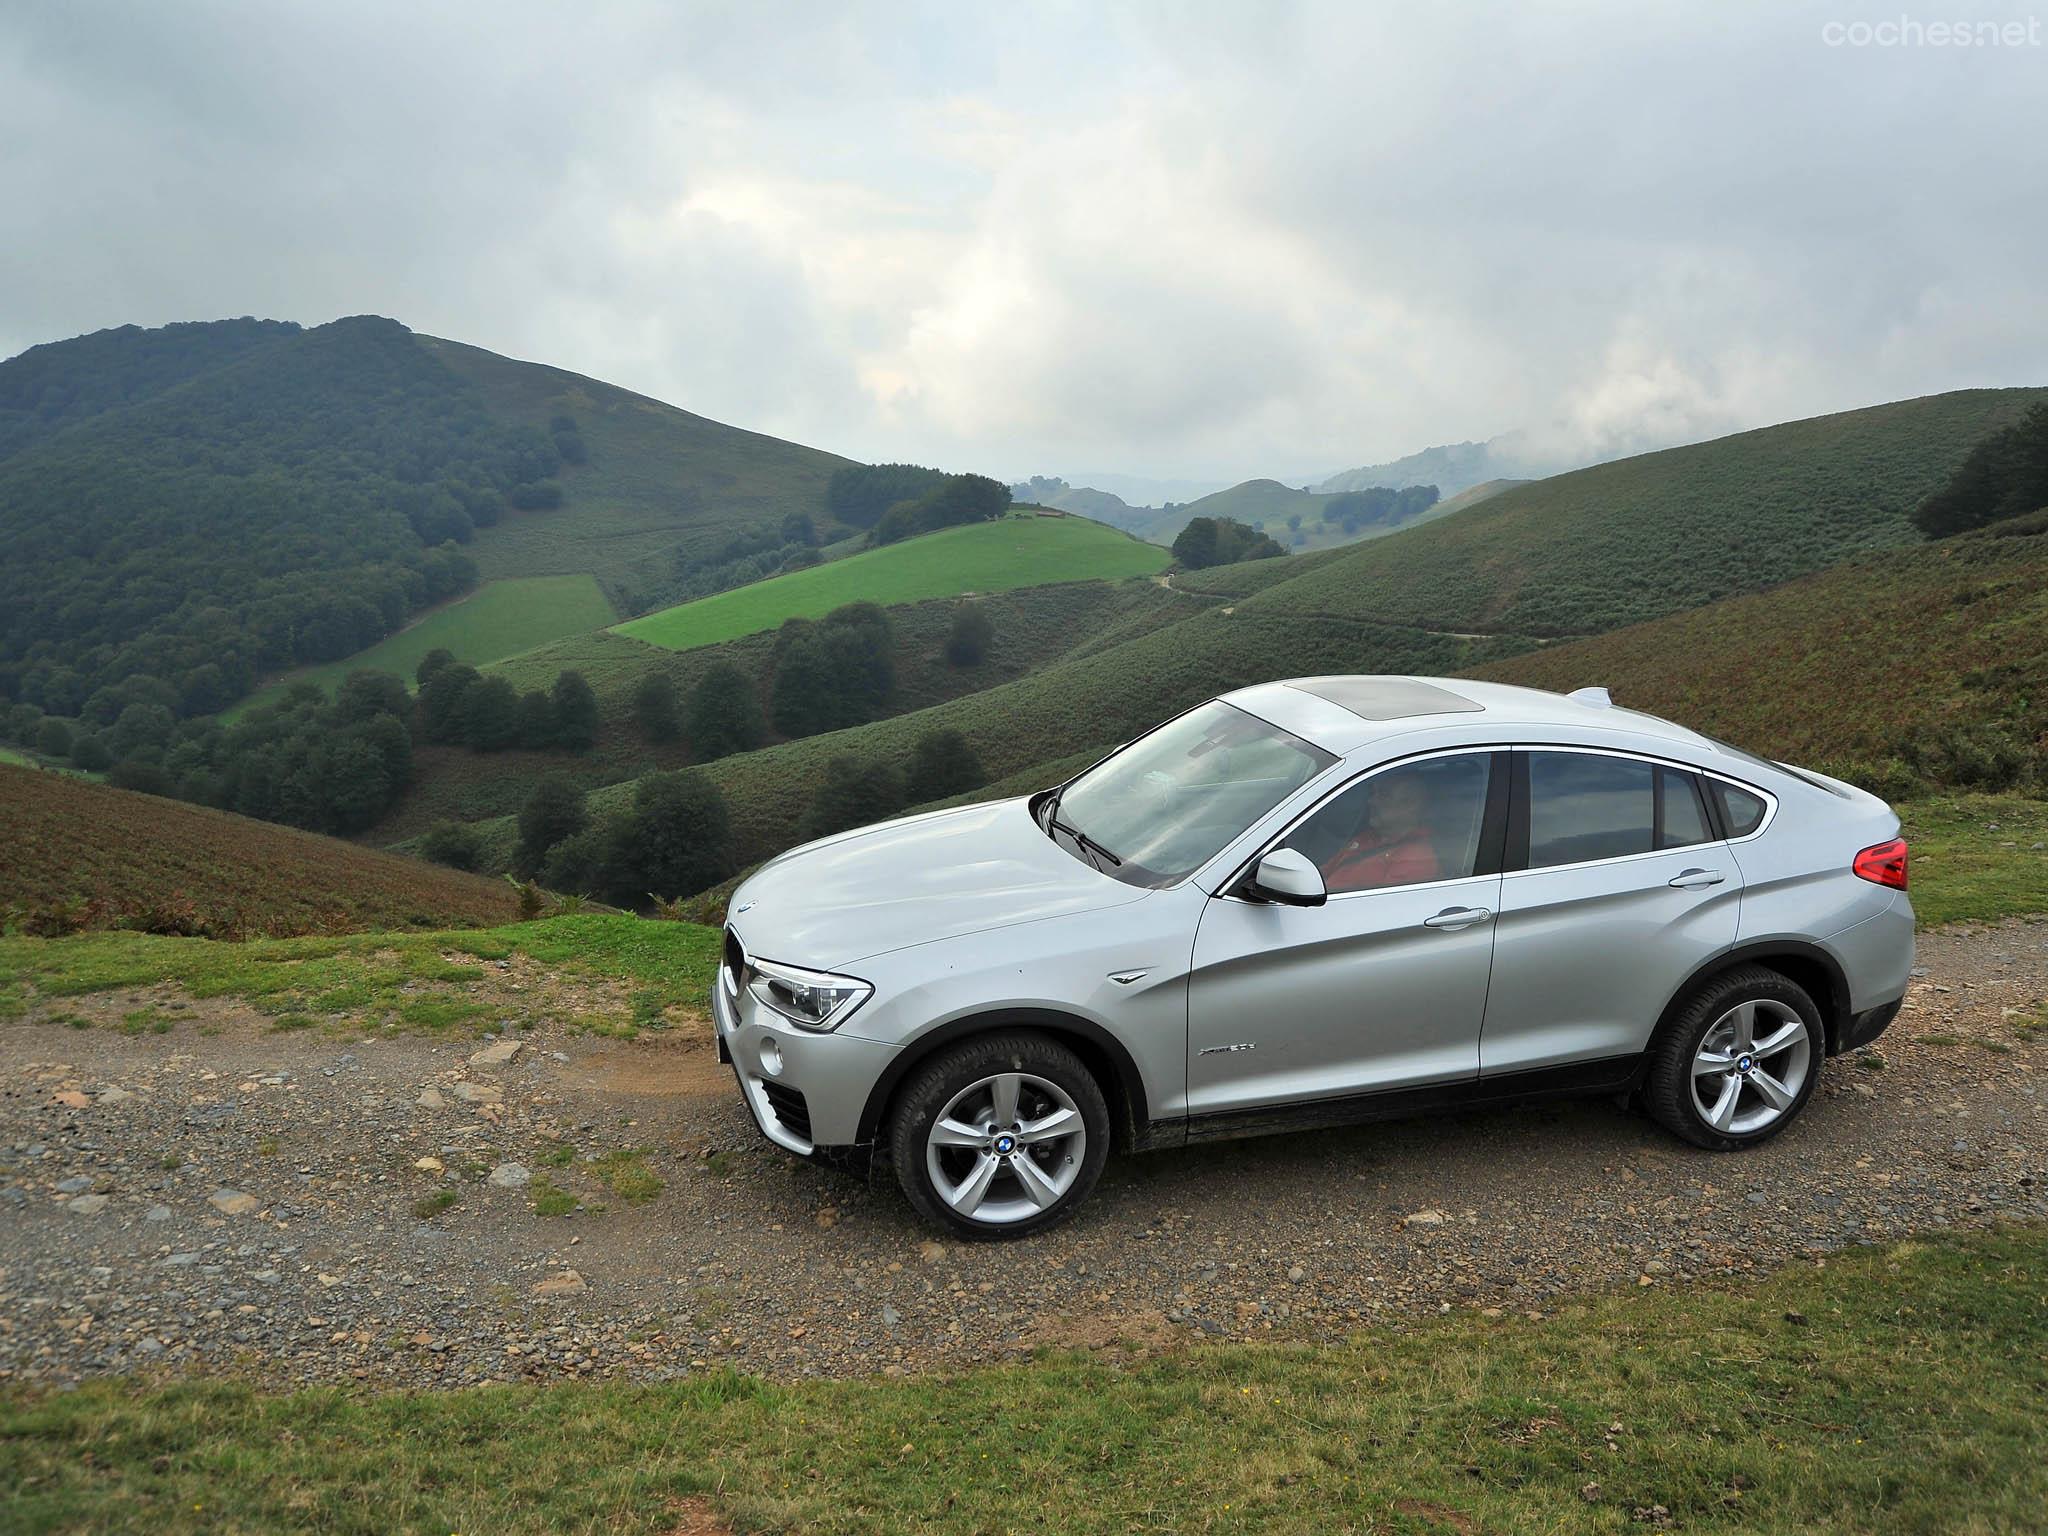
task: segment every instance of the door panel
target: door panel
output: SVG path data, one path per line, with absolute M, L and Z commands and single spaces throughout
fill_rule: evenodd
M 1639 761 L 1616 756 L 1575 775 L 1567 761 L 1538 766 L 1533 778 L 1518 762 L 1510 838 L 1510 869 L 1503 879 L 1494 943 L 1491 990 L 1480 1047 L 1481 1075 L 1640 1052 L 1674 991 L 1695 968 L 1735 943 L 1742 876 L 1726 844 L 1712 841 L 1542 868 L 1527 868 L 1533 821 L 1536 858 L 1561 859 L 1577 852 L 1670 842 L 1705 829 L 1690 813 L 1691 780 L 1683 775 L 1627 780 L 1619 768 Z M 1579 759 L 1587 755 L 1517 752 L 1516 758 Z M 1554 799 L 1524 810 L 1529 795 Z
M 1475 1077 L 1493 939 L 1491 918 L 1457 926 L 1425 926 L 1454 907 L 1494 912 L 1501 897 L 1501 876 L 1489 875 L 1419 886 L 1334 896 L 1321 908 L 1257 904 L 1222 896 L 1207 903 L 1197 935 L 1189 995 L 1189 1111 L 1202 1114 Z

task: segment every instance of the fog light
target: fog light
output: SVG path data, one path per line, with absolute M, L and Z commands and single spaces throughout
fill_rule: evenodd
M 759 1059 L 762 1070 L 770 1077 L 779 1077 L 783 1069 L 783 1059 L 778 1044 L 772 1040 L 767 1040 L 760 1046 Z

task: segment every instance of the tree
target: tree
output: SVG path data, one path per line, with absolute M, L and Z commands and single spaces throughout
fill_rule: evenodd
M 895 769 L 887 764 L 869 764 L 849 756 L 838 756 L 827 762 L 824 777 L 800 826 L 800 836 L 811 840 L 885 819 L 904 806 L 904 783 Z
M 776 729 L 786 736 L 804 736 L 857 724 L 877 717 L 894 694 L 895 676 L 893 632 L 885 613 L 872 602 L 845 605 L 814 625 L 797 619 L 787 622 L 778 633 L 771 713 Z
M 43 755 L 54 758 L 63 758 L 69 755 L 72 745 L 72 731 L 70 726 L 62 720 L 53 717 L 43 719 L 38 726 L 35 737 L 35 749 Z
M 143 753 L 160 750 L 167 744 L 176 725 L 175 716 L 163 705 L 136 703 L 125 707 L 114 724 L 111 734 L 111 747 L 117 756 L 124 759 Z
M 977 666 L 985 657 L 994 637 L 994 625 L 980 604 L 969 602 L 957 607 L 945 648 L 945 655 L 950 664 L 957 667 Z
M 664 672 L 649 672 L 636 685 L 632 699 L 634 720 L 641 734 L 651 743 L 663 744 L 675 741 L 682 733 L 682 722 L 677 694 L 673 680 Z
M 113 763 L 113 754 L 99 734 L 85 733 L 76 737 L 72 744 L 70 758 L 75 767 L 90 772 L 105 771 Z
M 481 675 L 474 667 L 452 662 L 438 668 L 426 677 L 421 685 L 418 702 L 419 713 L 427 738 L 434 741 L 460 741 L 464 739 L 463 722 L 468 692 L 481 681 Z
M 708 669 L 692 690 L 688 708 L 687 731 L 693 756 L 702 763 L 735 753 L 748 751 L 760 745 L 766 731 L 753 683 L 744 671 L 731 662 L 721 662 Z
M 513 865 L 520 874 L 531 876 L 540 870 L 548 854 L 559 842 L 583 830 L 589 821 L 583 789 L 565 774 L 553 773 L 544 776 L 533 788 L 517 815 L 519 837 Z
M 935 487 L 914 500 L 901 501 L 889 507 L 871 530 L 869 544 L 880 545 L 947 527 L 1002 517 L 1012 503 L 1009 488 L 986 476 L 973 474 L 949 475 Z
M 361 721 L 383 714 L 405 720 L 412 712 L 412 699 L 401 678 L 393 674 L 369 670 L 357 670 L 349 673 L 337 689 L 334 704 L 336 718 L 343 721 Z
M 308 824 L 345 834 L 364 831 L 382 815 L 392 796 L 392 787 L 382 754 L 373 743 L 357 735 L 339 739 L 316 758 L 321 804 Z
M 555 744 L 567 750 L 578 752 L 587 751 L 595 743 L 600 717 L 598 700 L 589 683 L 579 671 L 571 669 L 559 673 L 553 689 L 553 702 L 555 714 Z
M 437 864 L 465 871 L 476 871 L 482 860 L 482 839 L 480 833 L 470 824 L 443 820 L 435 824 L 421 839 L 420 850 L 423 857 Z
M 486 678 L 480 677 L 463 692 L 460 703 L 459 738 L 474 751 L 499 751 L 514 745 L 519 736 L 520 714 L 518 693 L 507 679 L 496 675 Z
M 415 675 L 415 683 L 423 688 L 440 670 L 458 664 L 453 652 L 445 648 L 433 648 L 418 663 Z
M 1946 485 L 1916 508 L 1912 519 L 1928 537 L 1942 537 L 2048 507 L 2048 404 L 2035 405 L 2019 422 L 1984 439 L 1974 447 Z
M 877 465 L 848 465 L 833 473 L 826 486 L 826 511 L 835 521 L 856 528 L 872 528 L 889 508 L 901 501 L 917 499 L 944 481 L 943 471 L 907 464 Z
M 555 744 L 557 720 L 554 705 L 548 693 L 540 689 L 532 689 L 520 696 L 518 738 L 521 746 L 529 750 L 547 750 Z
M 733 870 L 732 834 L 728 806 L 714 785 L 699 772 L 682 771 L 652 775 L 641 780 L 636 788 L 628 838 L 614 851 L 613 892 L 622 903 L 643 903 L 647 896 L 670 897 L 692 894 L 717 883 Z
M 1195 517 L 1187 523 L 1173 541 L 1171 552 L 1175 560 L 1185 569 L 1201 569 L 1218 563 L 1219 532 L 1217 519 L 1208 517 Z
M 956 730 L 942 730 L 923 734 L 916 743 L 906 785 L 906 802 L 914 805 L 949 797 L 980 787 L 986 780 L 981 761 L 963 734 Z
M 578 895 L 615 896 L 618 884 L 613 872 L 630 840 L 630 829 L 618 819 L 594 823 L 558 842 L 549 852 L 539 871 L 540 882 L 551 890 Z M 641 898 L 629 894 L 623 904 L 631 905 Z
M 1173 542 L 1172 553 L 1183 568 L 1194 569 L 1286 554 L 1284 547 L 1271 537 L 1237 520 L 1226 518 L 1197 517 L 1190 520 Z

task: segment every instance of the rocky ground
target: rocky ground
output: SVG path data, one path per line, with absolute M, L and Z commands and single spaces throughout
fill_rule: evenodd
M 0 1027 L 0 1379 L 61 1381 L 110 1372 L 235 1370 L 287 1381 L 431 1384 L 574 1376 L 666 1377 L 722 1362 L 785 1376 L 955 1367 L 1048 1343 L 1147 1351 L 1203 1335 L 1324 1337 L 1452 1306 L 1539 1313 L 1587 1287 L 1686 1284 L 1928 1228 L 2048 1215 L 2048 922 L 1926 935 L 1908 1008 L 1872 1057 L 1832 1061 L 1802 1122 L 1756 1153 L 1711 1157 L 1602 1102 L 1495 1112 L 1113 1160 L 1091 1205 L 1056 1233 L 1003 1246 L 941 1242 L 914 1222 L 894 1189 L 791 1161 L 759 1139 L 701 1029 L 612 1041 L 538 1022 L 498 1039 L 337 1039 L 312 1030 L 280 1033 L 245 1007 L 152 991 L 67 1000 Z

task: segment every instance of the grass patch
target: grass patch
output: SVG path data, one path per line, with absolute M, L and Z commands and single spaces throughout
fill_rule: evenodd
M 169 1032 L 174 1026 L 174 1020 L 152 1005 L 124 1013 L 117 1030 L 122 1034 L 132 1036 L 147 1033 L 160 1034 Z
M 589 1171 L 613 1194 L 631 1207 L 647 1203 L 659 1196 L 665 1188 L 663 1181 L 646 1164 L 646 1149 L 620 1149 L 603 1155 L 589 1163 Z
M 444 1187 L 431 1194 L 416 1200 L 411 1207 L 412 1213 L 418 1220 L 429 1220 L 457 1204 L 460 1198 L 456 1189 Z
M 1015 1529 L 1028 1505 L 1033 1528 L 1071 1532 L 1162 1530 L 1303 1535 L 1343 1530 L 1616 1532 L 1635 1528 L 1656 1505 L 1691 1532 L 2034 1530 L 2048 1487 L 2038 1428 L 2048 1377 L 2048 1234 L 2037 1228 L 1856 1251 L 1743 1289 L 1657 1288 L 1577 1304 L 1542 1322 L 1464 1314 L 1340 1347 L 1203 1346 L 1135 1367 L 1069 1354 L 952 1376 L 774 1384 L 721 1372 L 662 1386 L 574 1385 L 366 1395 L 326 1390 L 272 1396 L 231 1384 L 115 1385 L 0 1397 L 0 1473 L 20 1528 L 167 1532 L 238 1529 L 657 1532 L 674 1528 L 674 1501 L 707 1493 L 743 1530 L 988 1532 Z
M 971 593 L 985 593 L 1075 580 L 1154 575 L 1171 560 L 1168 551 L 1087 519 L 1014 514 L 989 522 L 941 531 L 780 576 L 661 611 L 616 626 L 616 632 L 671 651 L 687 650 L 773 629 L 789 618 L 820 618 L 841 605 L 858 600 L 890 605 Z
M 543 1167 L 558 1169 L 570 1167 L 575 1159 L 574 1147 L 566 1143 L 561 1143 L 547 1149 L 536 1158 L 537 1163 Z
M 573 1193 L 555 1185 L 551 1179 L 543 1176 L 534 1179 L 530 1185 L 533 1207 L 537 1215 L 544 1217 L 556 1217 L 568 1215 L 576 1209 L 580 1202 Z
M 312 682 L 330 694 L 351 671 L 365 669 L 394 673 L 411 685 L 420 661 L 433 649 L 447 649 L 465 663 L 481 666 L 548 643 L 611 624 L 618 616 L 590 574 L 532 577 L 488 582 L 467 596 L 434 610 L 408 627 L 347 658 L 287 675 L 223 713 L 229 721 L 252 709 L 277 700 L 295 683 Z
M 91 933 L 55 939 L 0 936 L 0 992 L 32 986 L 44 997 L 77 995 L 156 983 L 177 984 L 199 998 L 234 996 L 282 1019 L 304 1013 L 391 1013 L 411 1028 L 443 1029 L 498 1012 L 455 989 L 479 972 L 444 960 L 444 952 L 499 960 L 518 952 L 559 973 L 628 981 L 668 1006 L 702 1007 L 717 963 L 719 933 L 697 925 L 645 921 L 617 914 L 585 914 L 493 929 L 228 942 L 120 932 Z M 128 1015 L 140 1028 L 157 1028 L 151 1009 Z
M 1926 926 L 1961 921 L 1989 921 L 2048 909 L 2048 850 L 2033 846 L 2048 843 L 2048 802 L 2018 795 L 1978 795 L 1926 798 L 1898 807 L 1911 850 L 1911 896 L 1917 917 Z

